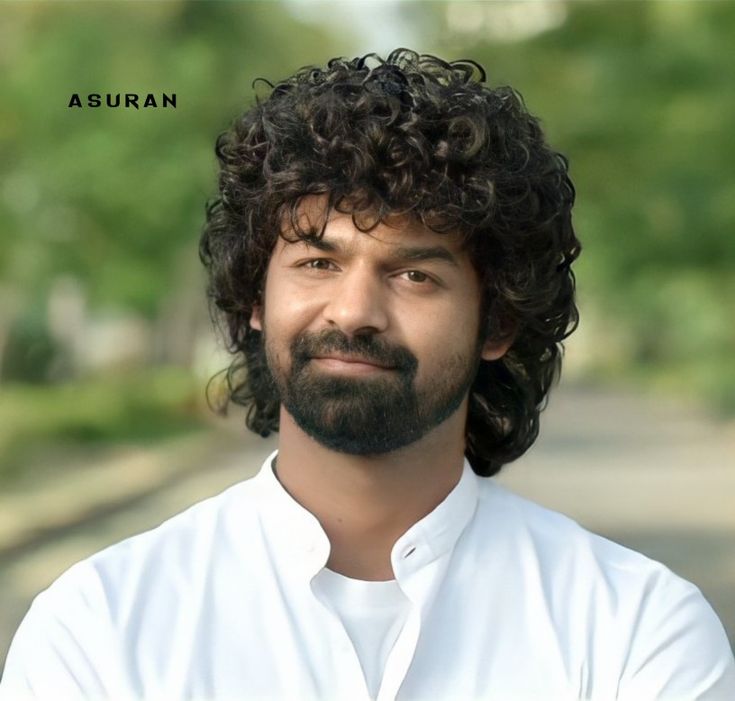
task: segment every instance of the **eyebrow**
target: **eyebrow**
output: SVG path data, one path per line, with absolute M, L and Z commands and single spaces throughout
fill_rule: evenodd
M 456 257 L 446 248 L 442 246 L 432 246 L 428 247 L 414 246 L 397 246 L 394 251 L 393 257 L 399 260 L 410 262 L 437 261 L 443 261 L 455 267 L 459 267 L 459 263 Z M 345 252 L 345 248 L 337 242 L 314 237 L 301 238 L 302 242 L 319 250 L 327 252 Z

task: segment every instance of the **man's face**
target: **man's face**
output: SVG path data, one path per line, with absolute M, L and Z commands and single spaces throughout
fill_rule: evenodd
M 367 234 L 356 229 L 349 214 L 331 213 L 322 240 L 288 242 L 279 237 L 268 267 L 263 309 L 254 310 L 250 325 L 263 332 L 266 357 L 284 407 L 302 430 L 331 450 L 358 455 L 374 455 L 394 451 L 416 441 L 453 415 L 462 406 L 481 359 L 495 359 L 505 350 L 479 343 L 480 284 L 476 273 L 457 236 L 437 234 L 406 218 L 392 220 Z M 314 197 L 306 200 L 301 211 L 302 221 L 317 222 L 324 200 Z

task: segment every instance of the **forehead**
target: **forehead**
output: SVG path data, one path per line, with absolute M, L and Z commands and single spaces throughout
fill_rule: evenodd
M 368 246 L 386 249 L 414 246 L 443 248 L 452 253 L 457 259 L 466 257 L 464 236 L 458 232 L 438 233 L 427 227 L 416 217 L 405 214 L 396 214 L 385 217 L 374 227 L 375 217 L 372 213 L 352 213 L 328 209 L 328 199 L 326 195 L 312 195 L 301 199 L 294 214 L 289 210 L 282 219 L 282 229 L 276 245 L 276 250 L 281 250 L 301 241 L 309 242 L 321 238 L 327 241 L 338 241 L 342 246 L 354 249 Z

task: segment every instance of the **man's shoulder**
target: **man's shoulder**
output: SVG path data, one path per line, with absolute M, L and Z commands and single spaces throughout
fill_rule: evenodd
M 571 667 L 586 669 L 595 664 L 595 683 L 601 688 L 617 688 L 622 698 L 724 698 L 735 682 L 735 669 L 723 626 L 698 588 L 655 560 L 585 529 L 571 518 L 535 503 L 491 480 L 480 480 L 478 507 L 467 542 L 474 577 L 470 586 L 476 587 L 476 596 L 467 597 L 474 602 L 489 600 L 494 620 L 507 620 L 508 635 L 516 635 L 519 628 L 525 626 L 529 641 L 555 641 L 554 649 L 563 650 Z
M 667 582 L 675 586 L 696 589 L 693 585 L 677 576 L 663 564 L 643 554 L 589 530 L 570 517 L 524 497 L 491 479 L 482 479 L 479 492 L 478 511 L 475 521 L 477 533 L 494 531 L 493 547 L 508 547 L 517 553 L 519 562 L 534 562 L 541 574 L 559 580 L 567 579 L 584 582 L 590 587 L 599 585 L 609 589 L 638 589 L 641 596 L 656 583 Z
M 256 480 L 246 480 L 197 503 L 154 528 L 112 545 L 73 565 L 35 598 L 14 639 L 6 667 L 14 670 L 7 684 L 12 698 L 16 683 L 23 683 L 24 675 L 37 679 L 30 668 L 37 662 L 53 678 L 65 679 L 78 691 L 67 695 L 79 698 L 78 688 L 97 690 L 89 697 L 128 698 L 123 694 L 102 692 L 99 680 L 116 688 L 126 688 L 121 657 L 123 648 L 130 643 L 124 654 L 133 659 L 139 642 L 149 641 L 153 649 L 163 649 L 174 628 L 195 620 L 199 611 L 210 612 L 221 594 L 236 577 L 249 554 L 247 534 L 254 533 L 259 517 Z M 73 679 L 67 675 L 70 668 L 76 670 Z M 213 575 L 216 571 L 218 578 L 213 590 Z M 57 697 L 64 697 L 63 689 Z
M 255 480 L 249 479 L 233 485 L 217 495 L 202 500 L 169 518 L 154 528 L 131 536 L 99 551 L 72 566 L 58 578 L 42 597 L 51 596 L 61 591 L 102 588 L 107 599 L 127 583 L 141 586 L 147 582 L 164 580 L 169 576 L 178 577 L 192 573 L 232 546 L 235 540 L 240 547 L 243 543 L 234 535 L 247 531 L 258 517 Z

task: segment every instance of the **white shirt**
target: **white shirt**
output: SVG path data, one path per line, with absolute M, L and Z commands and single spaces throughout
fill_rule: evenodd
M 394 545 L 390 558 L 397 583 L 411 606 L 386 660 L 378 700 L 556 699 L 735 699 L 735 664 L 721 624 L 697 588 L 674 575 L 662 565 L 586 531 L 567 518 L 518 497 L 490 479 L 477 477 L 466 462 L 460 482 L 436 509 L 414 525 Z M 317 519 L 289 496 L 272 473 L 270 456 L 257 476 L 187 510 L 156 529 L 117 544 L 72 567 L 36 599 L 12 642 L 0 688 L 0 699 L 116 699 L 177 700 L 334 699 L 358 701 L 370 698 L 360 662 L 344 625 L 313 591 L 314 579 L 326 565 L 330 544 Z
M 314 578 L 312 587 L 314 591 L 337 616 L 343 625 L 354 647 L 364 673 L 370 698 L 377 697 L 387 659 L 407 619 L 412 603 L 403 593 L 396 580 L 384 581 L 366 581 L 353 579 L 324 568 Z

